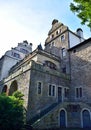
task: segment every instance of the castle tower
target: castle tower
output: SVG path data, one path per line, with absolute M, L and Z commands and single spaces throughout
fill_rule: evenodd
M 58 20 L 54 19 L 52 22 L 52 26 L 48 33 L 48 36 L 45 42 L 45 49 L 46 51 L 54 54 L 55 55 L 62 57 L 63 56 L 59 53 L 64 49 L 68 49 L 69 48 L 68 41 L 68 27 L 64 25 L 60 22 Z

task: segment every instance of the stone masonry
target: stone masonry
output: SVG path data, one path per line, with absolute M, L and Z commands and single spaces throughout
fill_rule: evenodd
M 78 29 L 79 33 L 78 34 L 73 32 L 66 26 L 55 19 L 52 23 L 52 26 L 48 33 L 48 36 L 45 42 L 45 49 L 43 50 L 40 44 L 32 53 L 31 53 L 27 55 L 24 59 L 17 63 L 9 70 L 9 74 L 6 78 L 1 81 L 0 82 L 0 91 L 1 93 L 6 92 L 6 94 L 11 95 L 17 90 L 21 91 L 24 95 L 24 99 L 25 103 L 24 106 L 26 110 L 26 116 L 27 124 L 31 124 L 33 128 L 40 129 L 71 127 L 87 128 L 91 128 L 91 72 L 90 74 L 91 66 L 91 38 L 84 40 L 81 29 Z M 70 48 L 70 44 L 73 42 L 77 42 L 78 43 L 74 46 Z M 82 35 L 77 35 L 80 34 Z

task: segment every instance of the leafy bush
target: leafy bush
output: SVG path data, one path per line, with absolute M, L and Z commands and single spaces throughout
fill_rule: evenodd
M 18 91 L 16 92 L 11 96 L 6 96 L 5 94 L 1 94 L 0 97 L 0 129 L 3 130 L 19 130 L 23 127 L 24 123 L 24 110 L 23 103 L 24 103 L 23 99 L 23 95 L 19 92 Z

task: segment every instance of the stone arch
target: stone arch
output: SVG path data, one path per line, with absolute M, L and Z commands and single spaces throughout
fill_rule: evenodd
M 1 93 L 4 93 L 8 94 L 8 89 L 7 85 L 4 85 L 4 86 Z
M 67 112 L 63 107 L 60 111 L 59 116 L 59 123 L 60 127 L 67 127 Z
M 18 90 L 18 85 L 16 80 L 15 80 L 11 83 L 9 91 L 9 95 L 12 95 L 14 92 Z
M 91 119 L 90 110 L 86 108 L 84 108 L 83 110 L 82 108 L 81 115 L 81 124 L 82 128 L 91 128 Z

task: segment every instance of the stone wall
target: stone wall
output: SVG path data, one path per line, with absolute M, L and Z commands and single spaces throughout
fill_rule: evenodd
M 84 102 L 89 103 L 91 104 L 91 72 L 90 74 L 91 68 L 91 42 L 88 43 L 83 45 L 73 49 L 73 50 L 70 51 L 71 67 L 71 99 L 76 101 L 80 101 Z M 75 95 L 76 93 L 75 88 L 77 87 L 82 87 L 83 94 L 82 98 L 76 99 Z
M 69 88 L 69 76 L 65 76 L 67 75 L 61 73 L 61 72 L 58 71 L 60 70 L 53 70 L 49 68 L 39 64 L 37 64 L 34 62 L 32 62 L 31 72 L 30 77 L 30 87 L 29 94 L 28 109 L 29 113 L 28 111 L 28 120 L 31 116 L 31 118 L 42 111 L 42 110 L 46 108 L 54 103 L 58 102 L 58 86 L 61 86 L 62 88 L 67 87 Z M 55 90 L 55 96 L 49 96 L 48 91 L 49 91 L 48 87 L 49 89 L 49 84 L 51 84 L 55 85 L 56 89 Z M 42 82 L 42 93 L 40 96 L 37 92 L 37 83 L 38 81 Z
M 58 105 L 48 113 L 33 124 L 32 126 L 35 128 L 43 129 L 46 128 L 46 129 L 51 128 L 51 129 L 54 128 L 60 128 L 60 114 L 61 110 L 64 110 L 65 112 L 66 117 L 65 119 L 65 123 L 67 124 L 65 124 L 67 128 L 76 127 L 80 128 L 84 127 L 82 125 L 82 115 L 81 113 L 83 109 L 83 107 L 89 110 L 91 110 L 91 106 L 90 108 L 89 106 L 85 104 L 80 102 L 79 103 L 69 102 L 71 103 L 65 102 L 63 103 L 61 105 L 61 103 Z M 74 107 L 78 106 L 77 111 L 76 109 L 74 110 L 67 108 L 70 106 L 76 106 Z
M 8 87 L 8 91 L 7 89 L 9 95 L 10 87 L 11 89 L 11 84 L 15 83 L 13 82 L 16 81 L 18 90 L 22 92 L 24 95 L 24 105 L 27 110 L 27 105 L 28 101 L 29 91 L 30 77 L 30 66 L 28 65 L 26 66 L 21 68 L 17 71 L 8 76 L 7 78 L 0 82 L 0 91 L 2 92 L 3 87 L 6 85 Z

